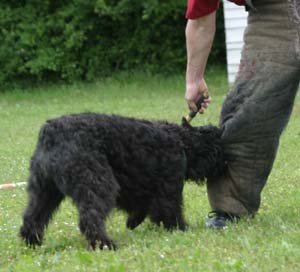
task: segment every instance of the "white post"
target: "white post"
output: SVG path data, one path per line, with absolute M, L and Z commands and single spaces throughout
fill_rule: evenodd
M 248 14 L 243 6 L 239 6 L 232 3 L 226 0 L 223 2 L 224 8 L 224 12 L 226 39 L 227 61 L 227 65 L 228 79 L 229 83 L 233 83 L 237 72 L 238 72 L 239 65 L 241 56 L 241 52 L 243 44 L 243 35 L 247 22 L 247 16 Z

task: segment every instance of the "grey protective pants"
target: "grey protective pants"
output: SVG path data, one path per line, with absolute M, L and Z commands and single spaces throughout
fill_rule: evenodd
M 240 67 L 234 86 L 224 102 L 220 119 L 220 125 L 223 130 L 223 138 L 225 145 L 225 152 L 228 162 L 228 166 L 223 176 L 209 180 L 208 185 L 208 193 L 210 204 L 213 210 L 227 212 L 241 216 L 254 214 L 260 207 L 260 195 L 271 170 L 275 158 L 280 136 L 289 119 L 298 87 L 300 76 L 300 0 L 258 0 L 253 2 L 257 10 L 249 11 L 248 24 L 244 36 L 244 45 Z

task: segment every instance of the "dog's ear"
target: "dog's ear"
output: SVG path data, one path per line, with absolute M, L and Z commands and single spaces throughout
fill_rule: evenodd
M 189 128 L 191 128 L 192 127 L 186 119 L 185 117 L 182 117 L 182 122 L 181 123 L 182 127 Z

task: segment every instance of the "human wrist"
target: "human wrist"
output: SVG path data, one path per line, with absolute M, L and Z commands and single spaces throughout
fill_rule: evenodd
M 202 80 L 204 76 L 204 65 L 202 64 L 190 62 L 187 63 L 186 76 L 186 84 L 189 85 L 191 84 L 192 85 Z

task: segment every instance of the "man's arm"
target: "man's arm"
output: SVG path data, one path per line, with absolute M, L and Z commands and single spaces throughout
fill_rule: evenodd
M 195 103 L 198 99 L 200 95 L 206 95 L 207 97 L 203 104 L 203 108 L 202 113 L 207 106 L 210 101 L 210 97 L 208 95 L 208 89 L 204 79 L 204 74 L 208 57 L 210 53 L 215 34 L 216 16 L 216 11 L 207 15 L 194 20 L 188 20 L 186 28 L 187 61 L 186 80 L 186 92 L 185 97 L 189 108 L 194 111 L 198 111 Z

